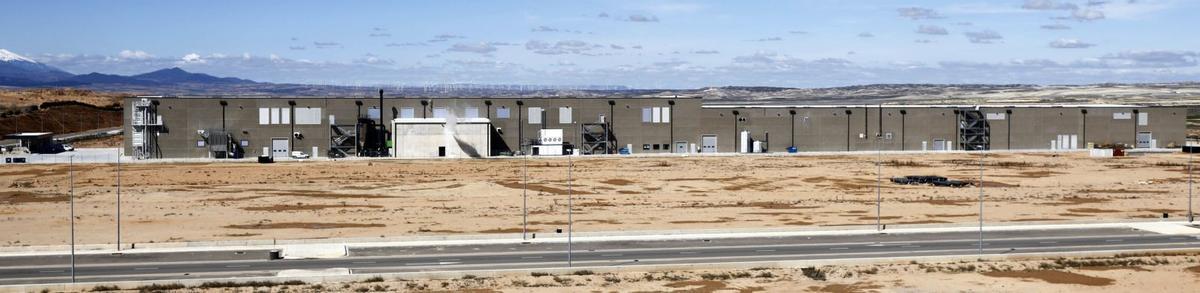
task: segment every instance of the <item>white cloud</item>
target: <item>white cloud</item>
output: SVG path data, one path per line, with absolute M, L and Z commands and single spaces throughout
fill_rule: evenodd
M 457 43 L 453 45 L 445 51 L 452 52 L 472 53 L 481 54 L 488 54 L 497 51 L 497 48 L 493 44 L 481 42 L 482 43 Z
M 1089 48 L 1097 45 L 1089 43 L 1080 41 L 1076 39 L 1059 39 L 1050 43 L 1049 46 L 1052 48 L 1067 49 L 1072 49 Z
M 141 60 L 149 59 L 154 57 L 154 56 L 144 51 L 136 50 L 123 50 L 118 53 L 118 58 L 124 59 Z
M 1021 8 L 1025 9 L 1034 10 L 1074 10 L 1079 8 L 1078 6 L 1072 3 L 1059 1 L 1055 0 L 1026 0 Z
M 206 63 L 207 61 L 202 58 L 199 54 L 195 53 L 189 53 L 180 58 L 182 64 L 189 64 Z
M 1087 8 L 1075 9 L 1071 14 L 1071 18 L 1078 21 L 1092 21 L 1105 19 L 1105 15 L 1103 11 Z
M 630 15 L 626 20 L 626 21 L 633 22 L 641 22 L 645 23 L 652 22 L 659 22 L 659 20 L 657 16 L 652 15 L 648 15 L 634 14 L 635 15 Z
M 963 33 L 968 39 L 971 43 L 982 44 L 990 44 L 995 41 L 1002 40 L 1003 36 L 996 32 L 991 30 L 982 30 L 984 31 L 968 32 Z
M 934 25 L 920 25 L 916 32 L 920 34 L 933 35 L 947 35 L 948 31 L 944 28 L 940 26 Z
M 1047 25 L 1043 25 L 1039 27 L 1042 29 L 1049 30 L 1067 30 L 1071 29 L 1071 27 L 1066 25 L 1060 24 L 1051 24 Z
M 918 7 L 906 7 L 897 9 L 899 16 L 904 18 L 908 18 L 912 20 L 929 19 L 938 19 L 945 18 L 937 12 L 931 9 L 924 8 Z

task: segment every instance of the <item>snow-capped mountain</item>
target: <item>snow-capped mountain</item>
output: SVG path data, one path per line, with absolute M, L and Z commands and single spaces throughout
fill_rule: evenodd
M 32 85 L 40 83 L 51 82 L 61 80 L 75 75 L 64 71 L 53 67 L 42 64 L 31 59 L 4 49 L 0 49 L 0 85 Z

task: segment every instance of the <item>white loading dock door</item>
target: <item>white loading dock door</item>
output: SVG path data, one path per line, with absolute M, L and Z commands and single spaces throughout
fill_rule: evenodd
M 392 155 L 401 158 L 428 158 L 447 157 L 452 158 L 487 157 L 490 150 L 490 121 L 485 118 L 399 118 L 393 120 L 393 144 Z
M 273 138 L 271 145 L 271 156 L 274 158 L 285 158 L 289 157 L 290 149 L 289 144 L 289 140 L 285 139 Z
M 717 153 L 717 135 L 703 135 L 702 138 L 702 142 L 701 153 Z

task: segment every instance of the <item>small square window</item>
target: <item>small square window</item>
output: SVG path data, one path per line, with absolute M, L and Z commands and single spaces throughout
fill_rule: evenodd
M 888 132 L 884 134 L 884 139 L 888 140 L 892 140 L 893 138 L 893 133 L 889 132 Z
M 661 144 L 661 149 L 664 150 L 669 150 L 669 144 Z
M 643 144 L 643 150 L 649 150 L 651 149 L 651 145 L 649 144 Z
M 652 144 L 652 149 L 655 150 L 660 150 L 660 145 L 658 144 Z

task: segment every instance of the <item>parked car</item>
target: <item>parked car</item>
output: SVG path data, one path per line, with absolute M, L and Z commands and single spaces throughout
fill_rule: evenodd
M 940 180 L 931 182 L 931 184 L 935 186 L 954 187 L 964 187 L 968 185 L 969 185 L 969 183 L 964 181 L 954 180 L 942 179 L 944 180 Z
M 70 144 L 63 144 L 61 145 L 64 151 L 73 151 L 76 149 Z
M 947 180 L 947 178 L 939 176 L 919 175 L 914 175 L 905 177 L 914 182 L 913 184 L 929 184 L 935 181 Z
M 290 156 L 293 158 L 298 159 L 305 159 L 310 158 L 310 155 L 307 154 L 301 151 L 292 151 Z

